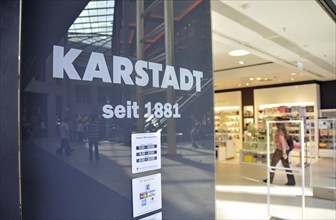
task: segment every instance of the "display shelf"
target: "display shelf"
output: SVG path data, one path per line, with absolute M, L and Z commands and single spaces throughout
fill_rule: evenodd
M 224 141 L 217 141 L 219 140 L 215 141 L 216 146 L 217 158 L 219 160 L 225 160 L 230 159 L 235 157 L 236 153 L 236 147 L 234 141 L 230 140 Z
M 268 117 L 286 117 L 286 116 L 291 118 L 294 119 L 299 119 L 299 113 L 297 112 L 293 113 L 279 113 L 267 114 L 261 113 L 263 114 L 258 114 L 259 116 Z M 306 113 L 305 116 L 308 117 L 314 117 L 314 113 Z
M 254 109 L 253 105 L 248 105 L 250 106 L 244 106 L 243 109 L 243 130 L 245 131 L 249 125 L 253 125 L 254 123 Z
M 258 130 L 252 126 L 250 125 L 248 129 L 244 132 L 244 136 L 243 147 L 240 151 L 240 163 L 242 164 L 261 165 L 266 164 L 267 160 L 267 145 L 266 134 L 263 132 L 258 132 Z M 273 144 L 270 147 L 272 152 L 274 147 Z
M 333 153 L 336 146 L 336 131 L 335 127 L 336 123 L 336 119 L 320 119 L 318 120 L 319 140 L 319 145 L 318 143 L 319 149 L 319 156 L 322 157 L 334 157 Z
M 236 150 L 236 147 L 241 146 L 241 120 L 239 108 L 233 110 L 231 109 L 215 110 L 215 141 L 226 141 L 224 142 L 232 141 L 232 142 L 234 146 L 234 150 Z M 226 149 L 228 153 L 231 149 Z M 233 157 L 235 156 L 234 154 Z
M 335 151 L 331 149 L 319 149 L 319 156 L 322 157 L 336 157 L 336 151 Z
M 301 120 L 301 119 L 305 121 L 305 129 L 304 134 L 305 142 L 309 142 L 312 143 L 312 147 L 311 153 L 314 157 L 318 155 L 318 148 L 316 140 L 317 134 L 317 130 L 315 126 L 316 122 L 317 114 L 314 110 L 314 102 L 306 106 L 296 105 L 293 103 L 290 105 L 283 105 L 279 104 L 279 105 L 274 104 L 273 107 L 266 108 L 267 105 L 259 106 L 257 118 L 258 122 L 258 128 L 264 128 L 267 121 L 275 121 L 279 117 L 289 120 Z M 296 140 L 299 141 L 300 133 L 300 129 L 297 124 L 287 123 L 286 127 L 288 134 Z M 295 153 L 292 154 L 295 155 Z
M 249 117 L 253 117 L 254 115 L 254 109 L 253 105 L 248 105 L 250 106 L 244 106 L 243 109 L 243 117 L 245 118 Z
M 336 109 L 321 109 L 320 112 L 321 115 L 320 116 L 324 118 L 335 119 L 336 117 Z
M 241 149 L 240 152 L 240 162 L 241 164 L 256 165 L 266 165 L 267 163 L 267 151 L 249 150 Z
M 225 110 L 221 110 L 223 111 L 219 111 L 215 112 L 215 135 L 230 135 L 229 139 L 235 139 L 240 140 L 240 131 L 241 133 L 240 126 L 240 120 L 239 111 Z

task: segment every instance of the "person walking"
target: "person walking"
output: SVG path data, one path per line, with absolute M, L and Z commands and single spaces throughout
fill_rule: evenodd
M 70 147 L 69 140 L 69 127 L 68 122 L 66 117 L 62 122 L 59 127 L 60 131 L 61 142 L 60 145 L 60 154 L 62 155 L 64 151 L 67 156 L 71 156 L 71 151 L 72 151 Z
M 290 148 L 287 142 L 288 138 L 288 134 L 284 123 L 276 123 L 277 130 L 276 130 L 274 138 L 275 142 L 275 146 L 276 148 L 271 161 L 271 168 L 276 166 L 280 159 L 285 169 L 286 167 L 287 182 L 285 185 L 291 186 L 295 186 L 295 179 L 291 169 L 290 170 L 289 162 L 288 157 L 289 159 Z M 273 182 L 275 173 L 274 174 L 275 169 L 273 168 L 272 168 L 272 172 L 270 172 L 270 183 L 272 183 Z M 263 182 L 267 183 L 267 179 L 264 179 Z
M 191 116 L 192 123 L 192 127 L 190 132 L 190 136 L 192 144 L 192 147 L 197 148 L 199 147 L 197 143 L 197 139 L 201 128 L 201 124 L 199 120 L 196 119 L 194 115 Z
M 95 149 L 95 159 L 96 161 L 100 160 L 99 153 L 98 144 L 99 146 L 99 125 L 96 116 L 92 116 L 90 122 L 88 123 L 87 132 L 89 148 L 89 160 L 92 161 L 93 157 L 93 146 Z
M 78 121 L 77 126 L 77 134 L 78 142 L 82 143 L 84 140 L 84 126 L 82 122 L 83 121 Z

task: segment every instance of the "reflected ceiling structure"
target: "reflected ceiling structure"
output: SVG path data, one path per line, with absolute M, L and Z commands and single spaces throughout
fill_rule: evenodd
M 68 31 L 68 44 L 73 45 L 80 46 L 81 48 L 94 47 L 96 52 L 112 52 L 111 47 L 112 49 L 113 24 L 115 4 L 115 0 L 93 0 L 95 1 L 90 1 L 75 21 L 70 27 Z

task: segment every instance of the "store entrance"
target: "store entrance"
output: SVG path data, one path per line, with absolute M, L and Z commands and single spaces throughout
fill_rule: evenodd
M 305 151 L 301 153 L 298 130 L 291 122 L 286 125 L 288 134 L 293 138 L 295 147 L 290 154 L 290 167 L 295 168 L 301 168 L 307 173 L 303 176 L 295 174 L 297 184 L 291 187 L 285 186 L 286 180 L 286 173 L 282 171 L 276 173 L 271 189 L 281 189 L 283 192 L 277 192 L 276 199 L 271 199 L 288 212 L 300 209 L 300 202 L 296 199 L 302 195 L 301 180 L 305 181 L 305 185 L 310 187 L 304 191 L 307 197 L 305 201 L 316 204 L 317 193 L 313 193 L 313 181 L 319 178 L 316 171 L 323 169 L 320 165 L 327 163 L 334 168 L 333 151 L 326 146 L 335 145 L 327 141 L 328 129 L 324 129 L 321 137 L 321 128 L 318 124 L 324 110 L 335 113 L 335 109 L 329 109 L 328 100 L 334 98 L 323 92 L 326 84 L 319 82 L 328 80 L 334 83 L 335 77 L 332 69 L 335 69 L 335 61 L 329 58 L 335 57 L 335 51 L 330 51 L 326 46 L 324 57 L 316 49 L 324 47 L 320 44 L 322 37 L 328 42 L 335 46 L 335 24 L 316 1 L 299 5 L 295 3 L 246 1 L 238 2 L 228 1 L 224 2 L 218 1 L 212 3 L 212 33 L 214 84 L 214 121 L 216 156 L 216 183 L 217 211 L 216 215 L 218 219 L 268 219 L 267 212 L 267 186 L 263 181 L 267 175 L 267 147 L 266 122 L 282 118 L 289 120 L 301 120 L 305 123 L 304 133 Z M 328 218 L 336 213 L 332 207 L 336 204 L 329 200 L 325 205 L 326 212 L 318 214 L 320 218 Z M 311 216 L 316 215 L 310 207 L 306 207 L 306 212 Z M 303 8 L 310 12 L 310 16 L 299 13 Z M 313 25 L 312 15 L 320 21 L 318 25 Z M 321 65 L 315 58 L 324 60 L 326 66 Z M 323 27 L 317 34 L 314 28 Z M 303 167 L 298 166 L 301 162 L 305 162 Z M 303 54 L 311 54 L 310 59 Z M 291 201 L 288 208 L 288 197 Z M 304 161 L 300 158 L 304 155 Z M 324 194 L 321 190 L 318 194 Z M 301 214 L 295 217 L 300 218 Z

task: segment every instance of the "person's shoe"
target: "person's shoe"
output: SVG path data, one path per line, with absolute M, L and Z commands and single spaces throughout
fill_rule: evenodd
M 266 183 L 267 183 L 267 179 L 264 179 L 263 182 Z M 272 184 L 272 180 L 270 183 Z
M 284 185 L 291 186 L 295 186 L 297 184 L 289 182 L 288 182 Z

